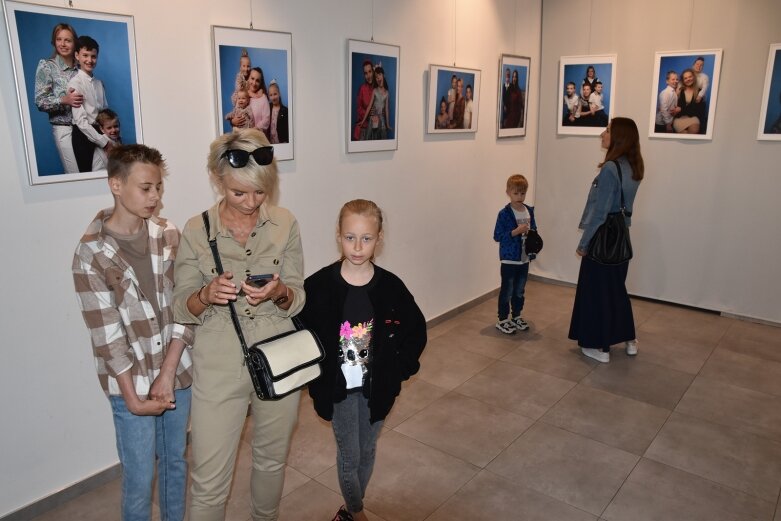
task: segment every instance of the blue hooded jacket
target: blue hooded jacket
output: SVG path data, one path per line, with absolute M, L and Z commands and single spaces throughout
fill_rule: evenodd
M 521 257 L 525 238 L 522 234 L 514 237 L 510 234 L 518 225 L 513 211 L 509 202 L 498 214 L 494 232 L 494 240 L 499 243 L 499 255 L 501 260 L 521 261 Z M 537 230 L 534 212 L 534 207 L 524 204 L 530 215 L 530 229 Z M 537 254 L 528 254 L 530 260 L 535 258 Z

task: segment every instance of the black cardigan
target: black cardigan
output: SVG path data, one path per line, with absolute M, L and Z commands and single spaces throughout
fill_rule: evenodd
M 425 346 L 427 339 L 425 318 L 407 288 L 397 276 L 375 265 L 376 283 L 369 289 L 368 295 L 374 310 L 374 321 L 371 356 L 364 393 L 368 397 L 371 424 L 386 417 L 401 389 L 401 382 L 408 379 L 419 370 L 420 365 L 418 360 Z M 322 375 L 308 386 L 317 414 L 329 422 L 333 415 L 333 404 L 346 399 L 346 382 L 339 363 L 339 332 L 348 287 L 340 276 L 341 261 L 323 268 L 305 280 L 306 303 L 300 317 L 307 327 L 313 330 L 321 340 L 325 351 L 325 359 L 322 364 Z

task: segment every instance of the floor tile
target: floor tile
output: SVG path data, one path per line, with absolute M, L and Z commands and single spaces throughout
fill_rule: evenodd
M 718 314 L 669 305 L 666 305 L 641 324 L 638 329 L 638 337 L 645 333 L 659 333 L 692 342 L 700 342 L 706 345 L 716 345 L 735 320 L 722 317 Z
M 543 423 L 537 423 L 494 460 L 486 469 L 516 483 L 535 490 L 593 514 L 600 515 L 640 458 L 629 453 Z
M 639 455 L 643 454 L 659 431 L 670 414 L 669 410 L 582 385 L 578 385 L 542 417 L 541 421 L 623 450 Z
M 607 364 L 601 364 L 580 382 L 585 385 L 668 409 L 672 410 L 686 391 L 694 376 L 640 360 L 636 357 L 628 357 L 619 352 L 614 356 L 611 352 L 611 362 Z
M 776 441 L 781 442 L 781 397 L 769 395 L 703 377 L 697 377 L 676 408 L 676 412 L 693 416 L 720 424 L 738 428 Z
M 302 394 L 299 410 L 298 423 L 293 434 L 290 451 L 288 457 L 288 465 L 305 475 L 312 478 L 320 474 L 325 470 L 335 464 L 336 447 L 332 428 L 330 423 L 319 418 L 315 412 L 310 398 Z
M 366 508 L 387 521 L 421 521 L 425 519 L 454 493 L 477 474 L 479 468 L 394 431 L 385 431 L 379 439 L 375 468 L 368 487 L 365 500 Z M 331 469 L 316 479 L 335 491 L 339 491 L 335 468 Z
M 476 520 L 507 521 L 516 521 L 520 519 L 527 521 L 596 521 L 595 516 L 532 490 L 519 485 L 486 471 L 481 471 L 480 474 L 462 488 L 431 516 L 425 521 L 472 521 Z
M 488 357 L 452 346 L 440 337 L 426 347 L 421 358 L 421 369 L 417 376 L 422 380 L 446 390 L 451 390 L 464 382 L 495 361 L 493 358 Z
M 725 485 L 770 502 L 776 502 L 781 488 L 781 444 L 743 431 L 677 413 L 673 413 L 647 451 L 645 457 Z
M 426 407 L 432 402 L 446 394 L 446 390 L 428 383 L 417 377 L 413 378 L 403 383 L 401 393 L 396 399 L 390 413 L 386 418 L 384 422 L 384 427 L 388 428 L 392 428 L 398 425 L 408 418 Z
M 700 375 L 714 380 L 776 396 L 781 396 L 781 363 L 734 352 L 718 347 L 703 368 Z
M 539 418 L 574 386 L 574 382 L 551 376 L 500 361 L 499 360 L 457 388 L 456 392 L 494 406 L 534 419 Z
M 599 363 L 582 355 L 571 340 L 549 337 L 541 333 L 533 333 L 527 340 L 523 342 L 514 350 L 503 357 L 502 361 L 517 365 L 543 373 L 576 382 L 580 381 L 597 366 Z
M 773 514 L 774 504 L 740 492 L 686 472 L 644 458 L 633 471 L 603 515 L 604 519 L 612 521 L 626 520 L 639 521 L 674 520 L 699 521 L 728 521 L 769 520 Z
M 414 439 L 480 467 L 484 467 L 532 424 L 532 420 L 500 408 L 491 406 L 477 400 L 455 393 L 450 393 L 439 399 L 400 425 L 394 430 Z M 443 433 L 458 433 L 452 436 L 443 436 Z
M 481 324 L 477 328 L 471 321 L 456 327 L 439 337 L 438 341 L 447 343 L 450 348 L 460 348 L 464 350 L 496 359 L 500 358 L 516 348 L 528 332 L 517 332 L 512 335 L 502 333 L 496 329 L 494 323 L 486 324 Z
M 693 342 L 677 338 L 668 333 L 661 333 L 639 332 L 638 337 L 638 360 L 652 363 L 678 371 L 696 375 L 701 369 L 715 348 L 715 344 L 710 344 L 699 342 Z

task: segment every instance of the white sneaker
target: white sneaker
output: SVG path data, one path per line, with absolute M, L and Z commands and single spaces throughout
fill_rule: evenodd
M 630 341 L 625 342 L 625 346 L 626 352 L 627 355 L 632 356 L 636 355 L 638 351 L 637 340 L 635 339 Z
M 586 356 L 598 361 L 602 363 L 610 363 L 610 352 L 604 352 L 598 349 L 588 348 L 581 348 L 581 352 Z

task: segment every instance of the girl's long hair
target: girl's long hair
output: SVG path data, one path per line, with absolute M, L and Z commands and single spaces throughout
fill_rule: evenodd
M 620 157 L 625 155 L 627 158 L 633 171 L 632 178 L 637 181 L 643 180 L 644 174 L 644 162 L 641 153 L 639 139 L 639 133 L 636 124 L 632 119 L 623 117 L 616 117 L 611 120 L 609 129 L 610 133 L 610 144 L 603 162 L 599 164 L 599 168 L 609 161 L 617 160 Z

